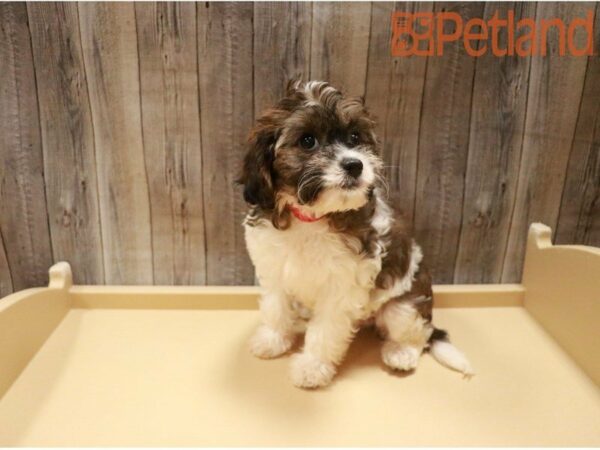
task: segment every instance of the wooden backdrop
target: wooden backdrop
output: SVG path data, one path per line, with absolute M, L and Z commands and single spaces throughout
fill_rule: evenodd
M 402 207 L 414 222 L 437 282 L 512 282 L 520 280 L 527 226 L 536 220 L 552 226 L 557 243 L 600 244 L 600 58 L 557 56 L 557 37 L 551 39 L 549 57 L 468 57 L 462 45 L 446 45 L 444 57 L 391 58 L 390 53 L 390 14 L 395 10 L 427 11 L 454 10 L 467 19 L 515 10 L 517 17 L 570 19 L 595 8 L 595 50 L 600 49 L 600 11 L 596 3 L 350 3 L 135 3 L 0 3 L 0 294 L 47 283 L 47 269 L 54 261 L 67 260 L 73 265 L 76 283 L 143 284 L 252 284 L 255 276 L 244 247 L 241 223 L 244 207 L 239 190 L 234 184 L 247 132 L 257 114 L 281 94 L 286 78 L 299 72 L 306 78 L 326 79 L 350 93 L 363 95 L 378 119 L 393 201 Z

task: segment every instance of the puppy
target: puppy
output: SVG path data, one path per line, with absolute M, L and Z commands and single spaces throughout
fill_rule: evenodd
M 260 117 L 250 135 L 248 148 L 239 182 L 244 186 L 244 197 L 250 208 L 244 222 L 246 243 L 264 294 L 260 301 L 261 325 L 251 340 L 250 351 L 259 358 L 274 358 L 289 351 L 297 335 L 297 324 L 306 320 L 304 348 L 291 359 L 291 380 L 297 387 L 314 388 L 329 384 L 357 329 L 368 323 L 374 323 L 384 340 L 381 352 L 384 363 L 392 369 L 407 371 L 415 368 L 422 352 L 426 349 L 442 364 L 468 375 L 473 372 L 468 361 L 448 340 L 446 332 L 435 328 L 431 323 L 433 301 L 430 275 L 422 262 L 422 251 L 413 238 L 405 221 L 386 202 L 386 187 L 374 124 L 366 109 L 362 98 L 348 98 L 326 82 L 314 81 L 303 83 L 297 80 L 289 83 L 285 97 Z

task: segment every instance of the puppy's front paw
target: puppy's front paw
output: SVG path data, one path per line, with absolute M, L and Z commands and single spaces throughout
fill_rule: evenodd
M 418 348 L 407 345 L 401 345 L 394 342 L 386 341 L 382 348 L 382 358 L 384 363 L 389 367 L 396 370 L 408 371 L 413 369 L 417 366 L 421 352 Z
M 259 327 L 250 341 L 250 352 L 257 357 L 265 359 L 274 358 L 283 354 L 289 350 L 293 343 L 293 338 L 264 325 Z
M 300 353 L 293 356 L 291 360 L 291 376 L 292 382 L 295 386 L 303 388 L 315 388 L 325 386 L 330 383 L 336 371 L 335 367 L 332 363 L 322 361 L 312 355 L 305 353 Z

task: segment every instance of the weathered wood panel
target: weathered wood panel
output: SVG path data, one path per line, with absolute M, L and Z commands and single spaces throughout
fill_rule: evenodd
M 600 58 L 596 55 L 589 58 L 582 97 L 575 134 L 569 160 L 556 233 L 556 242 L 562 244 L 580 243 L 588 245 L 600 246 Z M 600 48 L 600 6 L 597 6 L 595 19 L 595 45 L 596 53 Z
M 391 56 L 392 29 L 390 25 L 392 13 L 396 11 L 411 13 L 432 11 L 433 3 L 395 3 L 375 2 L 372 6 L 372 12 L 369 51 L 369 62 L 366 95 L 366 103 L 378 123 L 377 130 L 378 136 L 382 141 L 382 156 L 386 166 L 385 171 L 389 185 L 389 199 L 411 222 L 414 215 L 414 201 L 415 197 L 420 120 L 427 58 L 414 56 L 401 58 Z
M 93 128 L 79 32 L 77 3 L 28 3 L 28 9 L 37 82 L 44 161 L 44 167 L 49 223 L 55 260 L 70 262 L 73 268 L 75 282 L 81 284 L 104 283 L 104 275 L 102 245 L 99 218 L 98 196 Z
M 151 284 L 153 280 L 150 207 L 142 135 L 138 58 L 134 8 L 133 3 L 80 3 L 79 11 L 82 44 L 95 136 L 96 155 L 98 168 L 99 202 L 100 207 L 106 282 L 112 284 Z
M 351 95 L 364 95 L 366 83 L 370 25 L 370 17 L 371 3 L 357 2 L 351 5 L 341 2 L 319 2 L 313 4 L 312 36 L 311 43 L 311 61 L 310 74 L 312 79 L 327 80 L 342 91 Z
M 253 119 L 282 95 L 285 83 L 291 76 L 325 79 L 352 95 L 365 95 L 368 106 L 377 119 L 392 203 L 412 218 L 436 282 L 480 282 L 519 281 L 527 226 L 537 219 L 555 227 L 557 242 L 600 245 L 600 59 L 556 55 L 559 39 L 555 29 L 550 33 L 550 54 L 546 57 L 468 57 L 461 41 L 446 45 L 443 57 L 391 57 L 391 12 L 457 11 L 463 18 L 505 16 L 510 8 L 521 17 L 558 18 L 567 22 L 596 8 L 596 54 L 600 44 L 599 3 L 485 3 L 276 3 L 195 3 L 0 4 L 0 260 L 0 294 L 46 283 L 46 271 L 54 258 L 72 262 L 77 282 L 188 284 L 251 284 L 255 277 L 244 244 L 241 222 L 246 209 L 236 179 Z
M 13 287 L 11 274 L 10 269 L 6 255 L 6 250 L 3 237 L 0 228 L 0 298 L 9 294 L 13 292 Z
M 158 284 L 204 284 L 206 280 L 202 172 L 197 64 L 196 3 L 135 3 L 140 70 L 144 149 L 150 195 L 152 227 L 154 282 Z
M 288 80 L 299 75 L 304 81 L 310 76 L 310 59 L 312 4 L 307 2 L 259 2 L 254 4 L 254 43 L 253 54 L 254 76 L 254 100 L 255 112 L 257 116 L 265 109 L 271 106 L 283 96 L 285 87 Z
M 460 229 L 465 174 L 469 141 L 469 130 L 465 123 L 469 124 L 475 60 L 467 54 L 461 42 L 456 41 L 445 45 L 443 57 L 433 57 L 428 61 L 421 117 L 415 212 L 415 227 L 427 261 L 438 283 L 448 283 L 453 281 Z M 474 3 L 435 3 L 435 11 L 455 11 L 465 20 L 483 16 L 484 4 Z M 445 33 L 451 33 L 451 23 L 445 22 Z
M 496 283 L 500 281 L 505 249 L 515 197 L 525 117 L 530 60 L 517 55 L 500 57 L 490 52 L 476 60 L 472 105 L 468 156 L 462 216 L 461 232 L 455 271 L 454 281 L 460 283 Z M 514 11 L 516 21 L 526 17 L 535 17 L 535 3 L 487 3 L 485 11 L 485 20 L 490 20 L 497 12 L 501 18 L 507 18 L 509 11 Z M 499 36 L 499 48 L 508 48 L 508 34 L 505 29 Z
M 532 57 L 527 106 L 527 112 L 516 198 L 503 268 L 502 281 L 507 282 L 520 281 L 521 275 L 527 231 L 530 222 L 540 221 L 555 229 L 561 201 L 561 196 L 583 88 L 587 58 L 558 55 L 558 40 L 555 27 L 550 33 L 551 37 L 547 57 Z M 560 17 L 569 21 L 576 16 L 583 17 L 588 7 L 580 3 L 556 3 L 539 3 L 537 7 L 536 20 Z M 578 48 L 582 48 L 585 42 L 585 34 L 578 28 L 575 34 L 575 41 Z
M 204 200 L 206 239 L 207 284 L 253 284 L 254 272 L 246 252 L 241 223 L 246 209 L 240 189 L 234 186 L 240 170 L 247 135 L 253 120 L 252 43 L 253 23 L 253 3 L 205 3 L 198 5 L 198 55 L 202 134 Z
M 0 75 L 0 228 L 12 277 L 12 287 L 16 290 L 43 285 L 47 282 L 47 269 L 53 263 L 44 186 L 43 161 L 36 87 L 26 5 L 22 3 L 0 3 L 0 61 L 2 65 Z

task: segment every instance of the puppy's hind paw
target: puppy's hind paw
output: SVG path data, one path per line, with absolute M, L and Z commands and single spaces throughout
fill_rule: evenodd
M 262 324 L 257 330 L 250 341 L 250 350 L 252 354 L 259 358 L 268 359 L 277 357 L 287 352 L 293 346 L 293 337 L 274 330 Z
M 382 348 L 382 358 L 384 363 L 389 367 L 396 370 L 407 371 L 415 369 L 417 366 L 421 352 L 418 348 L 406 345 L 401 345 L 394 342 L 386 341 Z
M 291 376 L 292 382 L 295 386 L 303 388 L 314 388 L 326 386 L 330 383 L 336 371 L 334 364 L 322 361 L 312 355 L 305 353 L 300 353 L 293 356 L 291 362 Z

